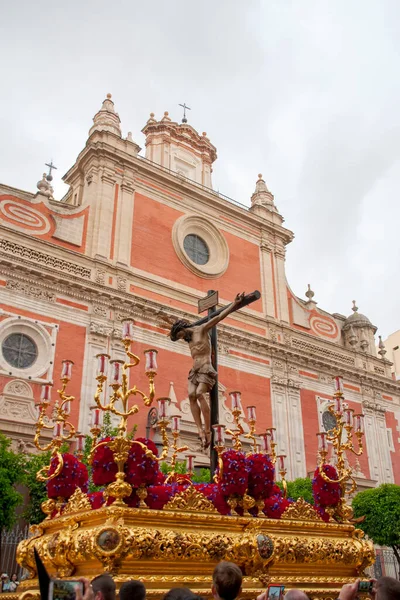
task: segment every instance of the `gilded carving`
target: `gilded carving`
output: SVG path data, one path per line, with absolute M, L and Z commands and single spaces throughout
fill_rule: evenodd
M 85 510 L 90 510 L 91 506 L 90 502 L 86 494 L 78 487 L 70 498 L 62 514 L 68 514 Z
M 175 496 L 168 502 L 164 508 L 167 510 L 181 510 L 190 511 L 209 512 L 218 514 L 217 510 L 209 500 L 192 486 L 190 486 Z
M 283 519 L 295 520 L 299 520 L 303 521 L 306 520 L 317 521 L 321 522 L 322 520 L 316 510 L 308 503 L 302 498 L 300 498 L 294 503 L 289 505 L 289 506 L 285 511 L 282 516 Z

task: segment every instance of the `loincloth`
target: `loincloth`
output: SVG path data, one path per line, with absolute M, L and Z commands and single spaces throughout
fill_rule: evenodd
M 189 373 L 188 380 L 192 382 L 197 387 L 200 383 L 204 383 L 211 389 L 214 385 L 216 380 L 217 374 L 214 368 L 210 365 L 206 365 L 197 369 L 192 368 Z

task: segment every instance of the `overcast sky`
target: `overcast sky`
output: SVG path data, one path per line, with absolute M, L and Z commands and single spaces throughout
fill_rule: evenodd
M 214 166 L 214 188 L 247 205 L 259 172 L 263 174 L 279 209 L 296 236 L 287 253 L 287 274 L 292 290 L 302 298 L 309 282 L 321 309 L 349 315 L 353 298 L 384 336 L 400 328 L 399 298 L 400 80 L 400 0 L 176 0 L 70 0 L 66 2 L 35 0 L 16 1 L 2 5 L 0 16 L 0 182 L 34 192 L 46 162 L 52 157 L 59 170 L 55 173 L 55 193 L 59 199 L 67 190 L 60 180 L 83 147 L 93 118 L 107 92 L 111 92 L 122 122 L 123 134 L 132 131 L 134 140 L 143 146 L 141 130 L 152 110 L 159 119 L 166 109 L 175 121 L 181 118 L 180 102 L 190 105 L 189 122 L 216 145 L 219 157 Z

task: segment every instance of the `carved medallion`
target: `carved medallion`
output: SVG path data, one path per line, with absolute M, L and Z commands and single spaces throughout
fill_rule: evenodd
M 102 553 L 106 554 L 110 553 L 114 553 L 118 551 L 122 541 L 121 535 L 117 529 L 110 527 L 105 527 L 100 530 L 96 537 L 96 544 Z
M 262 558 L 266 560 L 270 558 L 273 554 L 274 550 L 274 544 L 271 538 L 264 534 L 258 534 L 257 537 L 257 546 L 259 554 Z

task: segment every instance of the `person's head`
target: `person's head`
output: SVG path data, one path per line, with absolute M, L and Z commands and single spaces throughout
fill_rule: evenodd
M 287 591 L 284 597 L 285 599 L 286 600 L 309 600 L 309 597 L 302 591 L 298 589 L 294 588 Z
M 242 573 L 239 567 L 235 564 L 231 562 L 221 561 L 215 568 L 213 574 L 213 582 L 212 591 L 213 595 L 221 600 L 234 600 L 240 595 L 242 584 Z
M 120 588 L 119 595 L 120 600 L 145 600 L 146 594 L 146 590 L 144 585 L 141 581 L 135 580 L 130 580 L 122 584 Z
M 378 579 L 376 583 L 376 600 L 399 600 L 400 596 L 400 581 L 390 577 L 385 576 Z
M 94 594 L 95 600 L 116 600 L 116 585 L 112 577 L 108 574 L 103 574 L 94 578 L 91 582 L 92 589 Z
M 13 582 L 17 581 L 18 577 L 17 579 L 17 575 L 15 572 L 13 575 L 12 573 L 11 579 Z
M 172 326 L 170 332 L 170 338 L 172 341 L 176 341 L 180 339 L 184 339 L 185 341 L 189 342 L 191 338 L 191 334 L 185 330 L 190 326 L 189 322 L 185 320 L 177 320 Z
M 7 573 L 3 573 L 1 576 L 1 583 L 5 583 L 8 582 L 9 578 Z
M 197 597 L 189 588 L 185 587 L 177 587 L 171 589 L 164 595 L 163 600 L 195 600 Z

